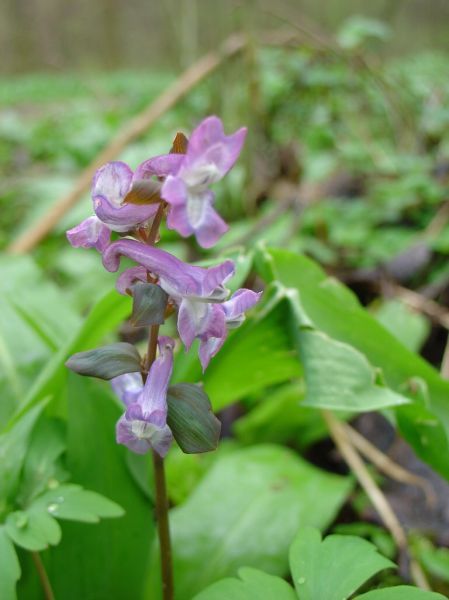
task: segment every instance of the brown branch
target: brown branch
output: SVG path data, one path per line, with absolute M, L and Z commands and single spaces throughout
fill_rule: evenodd
M 436 501 L 436 496 L 431 486 L 427 480 L 415 474 L 410 472 L 394 461 L 381 451 L 357 431 L 345 422 L 341 424 L 351 442 L 358 451 L 368 460 L 387 476 L 399 482 L 420 487 L 423 491 L 426 497 L 428 504 L 434 506 Z
M 47 213 L 7 247 L 7 251 L 16 254 L 28 252 L 38 244 L 76 203 L 89 188 L 93 175 L 103 164 L 117 157 L 128 144 L 143 134 L 166 112 L 178 102 L 196 85 L 213 72 L 226 60 L 240 52 L 246 43 L 246 38 L 241 35 L 233 35 L 228 38 L 218 51 L 209 53 L 202 57 L 189 68 L 143 111 L 123 126 L 111 141 L 82 172 L 77 179 L 72 190 L 56 202 Z
M 54 593 L 47 573 L 43 562 L 39 553 L 37 552 L 31 552 L 31 555 L 36 568 L 43 591 L 46 600 L 55 600 Z
M 383 521 L 385 525 L 390 532 L 396 544 L 400 550 L 406 553 L 410 560 L 410 573 L 413 580 L 416 585 L 424 589 L 430 589 L 429 585 L 419 563 L 411 556 L 408 548 L 407 537 L 406 533 L 385 495 L 372 477 L 367 467 L 351 442 L 344 427 L 331 411 L 327 410 L 321 410 L 323 417 L 328 427 L 330 435 L 341 454 L 367 495 Z

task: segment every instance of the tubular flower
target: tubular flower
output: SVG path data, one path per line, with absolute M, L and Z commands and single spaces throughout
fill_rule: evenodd
M 240 289 L 233 294 L 229 300 L 220 304 L 212 305 L 215 309 L 214 317 L 216 317 L 216 312 L 220 311 L 221 315 L 220 319 L 220 323 L 224 321 L 225 326 L 217 333 L 218 328 L 216 328 L 212 319 L 207 323 L 201 329 L 196 335 L 200 340 L 199 357 L 204 372 L 207 367 L 211 358 L 217 354 L 226 339 L 229 330 L 237 327 L 242 324 L 245 319 L 245 312 L 254 306 L 259 300 L 262 293 L 258 293 L 248 289 Z
M 66 233 L 68 240 L 73 247 L 93 248 L 94 247 L 102 253 L 110 241 L 110 229 L 105 225 L 95 216 L 91 216 L 83 221 L 77 226 L 67 231 Z
M 174 341 L 168 337 L 159 337 L 158 341 L 159 351 L 159 356 L 154 362 L 151 367 L 144 386 L 140 374 L 126 374 L 115 378 L 112 382 L 114 390 L 126 405 L 126 411 L 116 424 L 116 438 L 118 443 L 125 445 L 134 452 L 144 454 L 153 448 L 162 458 L 166 455 L 173 439 L 173 435 L 167 423 L 167 391 L 173 367 L 173 353 Z
M 228 226 L 213 208 L 214 194 L 208 189 L 210 185 L 222 179 L 235 163 L 241 151 L 246 136 L 247 128 L 242 128 L 230 136 L 225 136 L 221 120 L 214 115 L 202 121 L 193 132 L 189 141 L 186 155 L 178 155 L 174 154 L 157 157 L 142 164 L 141 168 L 166 177 L 161 192 L 161 197 L 170 204 L 171 208 L 167 220 L 167 226 L 177 231 L 184 237 L 194 234 L 199 244 L 206 248 L 212 247 L 227 230 Z

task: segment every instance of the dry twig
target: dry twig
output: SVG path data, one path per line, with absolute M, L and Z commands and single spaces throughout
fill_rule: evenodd
M 371 501 L 381 518 L 392 535 L 399 549 L 408 555 L 410 562 L 410 574 L 415 584 L 419 587 L 423 589 L 429 590 L 430 588 L 425 575 L 420 565 L 410 554 L 408 550 L 407 537 L 405 532 L 390 504 L 380 488 L 374 480 L 365 464 L 349 438 L 345 429 L 340 421 L 335 417 L 331 411 L 323 410 L 322 415 L 329 429 L 330 434 L 337 448 Z

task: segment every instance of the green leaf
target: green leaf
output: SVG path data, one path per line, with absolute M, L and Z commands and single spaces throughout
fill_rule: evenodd
M 285 250 L 273 249 L 259 252 L 258 261 L 264 265 L 268 263 L 272 271 L 265 269 L 268 275 L 279 280 L 284 286 L 298 291 L 304 311 L 317 329 L 325 333 L 333 339 L 350 345 L 366 356 L 373 367 L 381 369 L 387 385 L 396 392 L 405 393 L 411 381 L 417 377 L 421 378 L 427 385 L 429 396 L 429 405 L 427 409 L 432 415 L 432 423 L 441 422 L 444 426 L 446 439 L 449 434 L 449 382 L 442 379 L 438 372 L 422 358 L 407 349 L 361 306 L 354 294 L 343 285 L 325 274 L 314 262 L 307 258 Z M 445 477 L 449 479 L 449 453 L 439 452 L 438 461 L 432 448 L 430 431 L 433 427 L 416 419 L 414 423 L 415 437 L 410 436 L 411 427 L 406 431 L 400 423 L 400 430 L 421 458 L 435 468 Z M 428 445 L 416 446 L 415 442 L 422 432 Z M 412 404 L 395 409 L 400 412 L 407 410 Z
M 323 528 L 329 525 L 353 485 L 349 479 L 325 473 L 311 466 L 291 451 L 274 445 L 262 445 L 230 452 L 217 459 L 186 501 L 171 511 L 170 521 L 173 543 L 177 599 L 190 598 L 209 584 L 228 575 L 233 575 L 241 566 L 255 566 L 275 575 L 285 575 L 288 567 L 288 548 L 299 525 L 313 525 Z M 159 598 L 155 591 L 159 585 L 159 570 L 155 566 L 147 586 L 149 597 Z
M 273 576 L 252 568 L 247 567 L 239 569 L 238 574 L 241 579 L 233 578 L 227 578 L 213 584 L 205 590 L 195 596 L 194 600 L 288 600 L 297 600 L 297 596 L 291 586 L 281 578 Z
M 108 380 L 123 374 L 134 372 L 139 372 L 141 369 L 141 363 L 140 356 L 135 347 L 131 344 L 123 342 L 120 342 L 84 352 L 77 353 L 71 356 L 66 362 L 66 366 L 73 371 L 81 375 L 95 377 Z
M 168 415 L 167 422 L 171 429 L 176 442 L 185 453 L 199 453 L 206 452 L 216 449 L 219 441 L 221 426 L 220 422 L 213 413 L 210 401 L 206 393 L 198 385 L 188 384 L 177 384 L 169 388 L 167 397 L 168 409 Z
M 55 350 L 69 338 L 72 331 L 80 326 L 80 319 L 71 306 L 64 293 L 44 277 L 42 272 L 29 256 L 16 257 L 10 255 L 0 258 L 0 269 L 2 276 L 0 283 L 0 388 L 2 392 L 0 407 L 0 429 L 17 408 Z
M 0 597 L 3 600 L 16 600 L 16 595 L 15 586 L 20 577 L 21 573 L 20 565 L 13 545 L 5 530 L 5 526 L 0 526 Z
M 131 318 L 131 323 L 136 327 L 141 327 L 155 325 L 160 325 L 164 323 L 164 317 L 168 299 L 166 292 L 158 285 L 142 282 L 138 282 L 132 286 L 133 308 Z
M 47 507 L 39 504 L 33 504 L 30 508 L 24 511 L 16 511 L 9 514 L 5 522 L 5 528 L 7 533 L 14 543 L 30 551 L 40 551 L 46 549 L 50 544 L 54 545 L 58 544 L 61 538 L 61 530 L 58 523 L 48 514 Z
M 55 478 L 65 478 L 66 474 L 58 463 L 61 455 L 65 450 L 65 429 L 61 420 L 52 419 L 47 416 L 41 416 L 33 430 L 30 441 L 24 465 L 20 490 L 20 502 L 24 505 L 28 505 L 31 499 L 45 490 L 49 484 L 54 482 Z
M 211 399 L 215 412 L 251 393 L 256 393 L 268 386 L 300 377 L 301 369 L 291 342 L 286 319 L 286 305 L 282 298 L 270 297 L 265 294 L 264 302 L 255 316 L 249 318 L 241 327 L 231 334 L 218 354 L 213 358 L 204 375 L 204 388 Z
M 10 420 L 4 430 L 9 430 L 20 417 L 44 398 L 53 398 L 58 396 L 64 387 L 68 373 L 65 362 L 70 355 L 76 352 L 86 350 L 101 341 L 107 333 L 112 331 L 128 316 L 130 309 L 129 298 L 120 295 L 114 290 L 112 290 L 97 302 L 83 323 L 67 344 L 56 353 L 37 379 L 21 404 L 19 409 Z
M 399 586 L 395 587 L 390 587 L 377 590 L 373 590 L 364 594 L 358 596 L 353 600 L 447 600 L 446 597 L 438 593 L 426 591 L 410 586 Z
M 124 512 L 122 508 L 114 502 L 95 492 L 84 490 L 81 486 L 73 484 L 64 484 L 43 494 L 34 502 L 33 506 L 38 506 L 50 513 L 55 518 L 79 521 L 90 523 L 96 523 L 102 518 L 114 518 L 123 516 Z
M 332 535 L 327 537 L 322 541 L 319 530 L 309 528 L 304 528 L 299 531 L 290 549 L 290 564 L 294 583 L 300 600 L 345 600 L 350 596 L 371 577 L 382 570 L 395 567 L 394 563 L 379 554 L 375 546 L 362 538 L 351 536 Z
M 374 314 L 377 320 L 401 342 L 403 343 L 405 347 L 414 352 L 418 352 L 430 332 L 430 323 L 424 316 L 412 310 L 403 302 L 399 300 L 386 300 L 374 306 Z
M 43 408 L 43 403 L 39 406 L 36 406 L 21 418 L 8 433 L 5 433 L 0 436 L 0 510 L 9 498 L 12 498 L 17 491 L 20 474 L 27 450 L 29 436 Z
M 61 543 L 51 550 L 51 560 L 48 564 L 49 577 L 54 587 L 55 597 L 67 600 L 78 600 L 82 598 L 142 598 L 142 587 L 149 563 L 149 555 L 154 534 L 154 524 L 152 507 L 130 474 L 126 462 L 126 448 L 116 443 L 114 429 L 117 421 L 123 411 L 118 404 L 108 385 L 103 382 L 77 376 L 69 373 L 67 448 L 67 465 L 74 481 L 86 488 L 112 499 L 125 509 L 125 515 L 120 518 L 103 520 L 94 526 L 66 520 L 60 522 L 63 533 Z

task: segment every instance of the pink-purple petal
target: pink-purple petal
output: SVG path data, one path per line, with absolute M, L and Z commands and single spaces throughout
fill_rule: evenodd
M 228 226 L 225 222 L 214 209 L 209 201 L 205 201 L 202 214 L 202 220 L 193 228 L 199 245 L 204 248 L 209 248 L 215 245 L 222 236 L 228 230 Z
M 263 292 L 258 293 L 248 289 L 240 289 L 231 296 L 231 298 L 222 304 L 223 309 L 227 319 L 232 320 L 239 317 L 254 306 L 259 300 Z
M 234 265 L 231 260 L 227 260 L 217 266 L 206 269 L 186 264 L 170 254 L 158 248 L 145 245 L 134 240 L 124 239 L 112 243 L 103 254 L 103 264 L 108 271 L 114 272 L 118 270 L 121 256 L 126 256 L 138 263 L 152 273 L 159 277 L 159 282 L 164 291 L 176 299 L 188 296 L 208 297 L 228 279 L 234 272 Z
M 110 382 L 115 393 L 122 402 L 127 406 L 137 401 L 142 391 L 143 387 L 142 377 L 140 373 L 135 372 L 133 373 L 127 373 L 113 378 Z
M 124 233 L 130 231 L 139 225 L 146 222 L 154 216 L 158 209 L 158 204 L 140 205 L 129 203 L 124 204 L 118 207 L 111 203 L 106 197 L 96 196 L 94 199 L 94 210 L 98 218 L 110 228 L 111 230 Z
M 77 226 L 67 231 L 66 235 L 70 244 L 74 247 L 90 248 L 95 247 L 101 252 L 106 248 L 110 240 L 110 229 L 105 225 L 95 216 L 91 216 L 83 221 Z
M 101 197 L 107 199 L 112 206 L 119 207 L 124 197 L 130 188 L 133 176 L 133 172 L 126 163 L 119 161 L 114 161 L 106 164 L 97 171 L 93 179 L 92 186 L 92 198 Z
M 179 169 L 184 159 L 184 155 L 172 153 L 173 154 L 160 155 L 145 161 L 138 166 L 134 175 L 134 179 L 147 179 L 153 176 L 164 177 L 175 174 Z
M 115 286 L 117 291 L 124 296 L 128 294 L 127 290 L 129 290 L 133 284 L 138 281 L 147 282 L 147 269 L 140 266 L 135 266 L 137 267 L 132 267 L 123 271 L 117 279 Z

